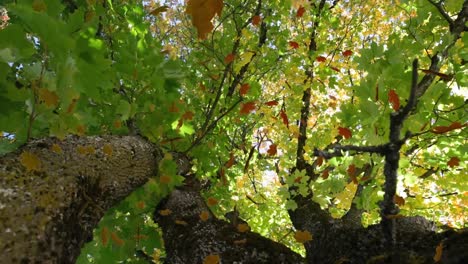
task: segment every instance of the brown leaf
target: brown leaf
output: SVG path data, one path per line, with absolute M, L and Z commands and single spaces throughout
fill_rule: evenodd
M 269 146 L 269 150 L 268 148 L 267 153 L 271 156 L 272 156 L 276 155 L 277 151 L 277 146 L 276 144 L 272 144 Z
M 393 198 L 394 202 L 399 206 L 401 206 L 405 205 L 405 199 L 402 197 L 396 194 L 395 194 Z
M 312 240 L 312 236 L 310 232 L 308 231 L 303 231 L 299 230 L 294 234 L 294 239 L 295 237 L 296 241 L 300 243 L 304 243 Z
M 208 255 L 208 256 L 204 258 L 203 264 L 219 264 L 220 262 L 220 256 L 215 254 L 211 254 L 213 255 Z
M 297 10 L 296 17 L 302 17 L 305 12 L 305 8 L 302 6 Z
M 349 128 L 339 127 L 338 130 L 339 134 L 345 138 L 346 139 L 347 139 L 351 138 L 352 134 L 351 130 L 347 129 Z
M 251 102 L 242 103 L 241 107 L 240 114 L 248 114 L 255 110 L 256 109 L 256 105 L 255 101 L 251 101 Z
M 101 241 L 104 247 L 107 246 L 109 238 L 109 231 L 107 227 L 103 227 L 101 231 Z
M 234 62 L 235 56 L 235 55 L 231 53 L 227 55 L 224 60 L 225 64 L 228 64 L 232 62 L 233 60 Z
M 252 25 L 257 26 L 259 25 L 261 21 L 261 17 L 258 15 L 256 15 L 252 17 Z
M 239 91 L 240 96 L 245 96 L 248 92 L 250 89 L 250 85 L 247 83 L 243 84 L 242 84 Z
M 289 41 L 289 46 L 294 49 L 295 49 L 299 48 L 299 44 L 297 42 L 293 41 Z
M 288 117 L 283 109 L 282 111 L 281 109 L 280 116 L 282 120 L 284 125 L 285 124 L 288 128 L 289 126 L 289 124 Z
M 451 157 L 451 158 L 447 163 L 448 166 L 453 168 L 454 167 L 459 166 L 460 159 L 456 157 Z
M 398 95 L 394 89 L 391 89 L 388 94 L 388 99 L 391 104 L 394 111 L 398 111 L 400 107 L 400 103 Z
M 441 259 L 443 251 L 443 242 L 440 242 L 436 248 L 434 257 L 433 258 L 434 262 L 439 262 Z

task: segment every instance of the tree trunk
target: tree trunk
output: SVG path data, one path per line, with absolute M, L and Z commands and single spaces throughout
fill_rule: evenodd
M 33 141 L 13 153 L 0 157 L 0 250 L 3 263 L 74 263 L 83 244 L 91 239 L 92 231 L 105 211 L 129 194 L 132 190 L 146 182 L 148 178 L 157 174 L 157 165 L 163 153 L 155 146 L 139 137 L 104 136 L 100 137 L 69 137 L 63 141 L 51 138 Z M 167 254 L 166 263 L 201 263 L 209 256 L 220 259 L 222 263 L 418 263 L 431 263 L 437 247 L 443 241 L 442 263 L 468 263 L 468 234 L 451 231 L 439 234 L 432 231 L 433 226 L 421 217 L 395 219 L 398 233 L 398 252 L 384 249 L 381 227 L 377 225 L 365 229 L 360 225 L 352 211 L 341 220 L 335 220 L 308 198 L 299 203 L 299 208 L 290 214 L 293 223 L 297 229 L 310 231 L 313 235 L 313 240 L 304 244 L 307 254 L 306 260 L 283 245 L 249 231 L 239 230 L 237 225 L 215 218 L 200 195 L 200 184 L 188 172 L 187 160 L 181 155 L 175 155 L 179 165 L 179 170 L 186 178 L 184 186 L 175 190 L 159 204 L 154 214 L 155 221 L 161 226 Z M 199 216 L 204 212 L 209 218 L 204 220 Z

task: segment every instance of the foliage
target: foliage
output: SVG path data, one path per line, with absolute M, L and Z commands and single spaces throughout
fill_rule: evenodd
M 7 13 L 0 10 L 0 130 L 4 132 L 0 144 L 0 153 L 9 152 L 33 137 L 54 136 L 63 139 L 67 134 L 85 135 L 138 133 L 169 151 L 187 152 L 193 159 L 193 169 L 198 177 L 213 182 L 205 197 L 218 201 L 210 206 L 218 217 L 236 207 L 252 230 L 300 250 L 300 242 L 312 239 L 313 234 L 302 234 L 293 230 L 286 209 L 293 210 L 297 207 L 294 197 L 313 195 L 313 199 L 338 219 L 353 205 L 362 210 L 362 223 L 366 225 L 378 222 L 380 209 L 377 203 L 383 199 L 384 160 L 380 155 L 351 150 L 332 157 L 317 154 L 316 150 L 326 150 L 335 145 L 360 146 L 385 144 L 390 136 L 389 116 L 407 105 L 412 81 L 411 60 L 419 58 L 419 74 L 436 77 L 404 123 L 403 131 L 412 131 L 400 152 L 397 189 L 394 199 L 404 215 L 422 215 L 442 224 L 458 227 L 465 226 L 468 188 L 465 173 L 468 150 L 466 146 L 467 54 L 468 35 L 464 34 L 454 41 L 445 19 L 435 5 L 427 1 L 396 1 L 393 5 L 377 0 L 349 1 L 289 1 L 191 0 L 185 5 L 172 0 L 129 3 L 125 1 L 87 1 L 21 0 L 5 4 Z M 95 240 L 87 252 L 93 259 L 122 260 L 135 254 L 136 247 L 151 255 L 155 248 L 161 249 L 160 237 L 145 214 L 182 179 L 178 176 L 171 156 L 166 154 L 160 176 L 108 213 L 96 231 Z M 446 1 L 444 12 L 453 17 L 460 9 L 463 1 Z M 431 56 L 445 51 L 450 46 L 439 70 L 431 70 Z M 151 240 L 131 242 L 136 229 L 151 233 Z M 22 162 L 32 170 L 41 162 L 25 154 Z M 314 166 L 314 176 L 298 165 L 301 160 Z M 304 104 L 303 97 L 309 87 L 311 96 Z M 146 205 L 144 211 L 134 207 L 139 201 Z M 310 105 L 310 111 L 304 116 L 304 105 Z

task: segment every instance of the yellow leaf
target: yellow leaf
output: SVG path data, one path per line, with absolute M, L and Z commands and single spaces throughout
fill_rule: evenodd
M 161 253 L 159 249 L 155 249 L 154 253 L 152 254 L 153 262 L 157 263 L 161 263 L 160 262 Z
M 210 216 L 208 211 L 202 211 L 199 216 L 202 221 L 206 221 L 209 219 L 209 215 Z
M 352 182 L 348 183 L 344 190 L 336 196 L 335 201 L 336 205 L 337 203 L 337 208 L 346 210 L 350 208 L 357 189 L 358 185 L 351 181 Z
M 207 199 L 207 202 L 208 206 L 213 206 L 217 204 L 218 202 L 218 200 L 216 198 L 210 197 Z
M 235 240 L 232 242 L 236 245 L 241 245 L 246 244 L 247 240 L 248 239 L 244 239 L 240 240 Z
M 61 147 L 57 144 L 53 144 L 51 148 L 52 151 L 59 154 L 60 153 L 62 153 L 62 151 Z
M 181 220 L 175 220 L 175 222 L 178 226 L 179 225 L 187 226 L 189 224 L 185 221 Z
M 216 264 L 220 263 L 220 256 L 218 255 L 212 254 L 214 255 L 209 255 L 204 259 L 203 264 Z
M 243 233 L 249 231 L 250 228 L 248 224 L 244 223 L 240 224 L 238 224 L 237 227 L 238 232 Z
M 167 216 L 171 214 L 173 212 L 169 209 L 165 209 L 163 210 L 159 210 L 159 214 L 163 216 Z
M 302 243 L 304 243 L 312 240 L 312 236 L 310 232 L 308 231 L 302 231 L 298 230 L 294 235 L 294 239 L 295 238 L 297 242 Z
M 47 90 L 48 89 L 40 89 L 39 92 L 39 99 L 44 102 L 47 107 L 53 107 L 58 105 L 59 98 L 55 92 Z
M 248 51 L 240 55 L 238 63 L 236 63 L 234 67 L 234 71 L 237 73 L 239 72 L 241 68 L 251 61 L 253 56 L 255 55 L 255 53 L 250 51 Z
M 113 150 L 112 146 L 109 144 L 105 144 L 103 147 L 103 153 L 108 156 L 112 156 Z
M 20 156 L 20 161 L 23 166 L 28 170 L 26 171 L 39 171 L 41 166 L 41 162 L 38 157 L 34 154 L 30 152 L 26 151 L 24 151 Z
M 223 5 L 223 0 L 189 0 L 187 4 L 186 11 L 192 18 L 192 24 L 197 28 L 198 34 L 199 39 L 206 39 L 209 32 L 211 32 L 214 27 L 211 21 L 216 14 L 220 16 L 222 11 Z
M 443 251 L 443 242 L 440 242 L 438 246 L 436 247 L 435 254 L 433 258 L 435 262 L 439 262 L 441 259 Z

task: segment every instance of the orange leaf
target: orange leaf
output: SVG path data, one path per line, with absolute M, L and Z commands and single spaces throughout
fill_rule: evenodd
M 270 101 L 269 101 L 265 103 L 265 105 L 270 106 L 274 106 L 278 105 L 278 101 L 274 100 Z
M 213 206 L 217 204 L 218 202 L 218 200 L 216 198 L 210 197 L 207 199 L 207 202 L 208 206 Z
M 248 114 L 256 109 L 256 105 L 255 101 L 250 101 L 252 102 L 247 102 L 242 104 L 241 107 L 240 114 Z
M 319 62 L 325 62 L 326 60 L 327 59 L 323 56 L 318 56 L 317 58 L 316 56 L 316 61 Z
M 122 127 L 122 124 L 120 120 L 116 120 L 115 122 L 114 120 L 113 126 L 118 129 Z
M 447 165 L 453 168 L 454 167 L 459 166 L 459 162 L 460 162 L 459 158 L 455 157 L 451 157 L 451 158 L 447 163 Z
M 235 157 L 234 159 L 234 155 L 231 151 L 230 156 L 230 158 L 226 164 L 225 165 L 226 168 L 229 168 L 233 166 L 234 165 Z
M 342 52 L 342 54 L 344 57 L 348 57 L 352 55 L 354 53 L 350 50 L 346 50 Z
M 115 232 L 111 232 L 111 238 L 116 245 L 118 246 L 122 246 L 124 243 L 124 241 L 120 238 L 119 238 Z
M 327 169 L 323 171 L 321 176 L 324 180 L 328 178 L 329 176 L 329 170 Z
M 394 111 L 398 111 L 400 106 L 400 103 L 398 95 L 395 91 L 396 90 L 391 89 L 388 94 L 388 99 L 391 104 Z
M 280 118 L 281 117 L 284 124 L 289 128 L 289 123 L 288 118 L 284 110 L 281 110 L 280 114 Z
M 48 107 L 53 107 L 58 105 L 59 98 L 55 92 L 54 91 L 50 91 L 46 89 L 40 89 L 39 92 L 39 96 L 40 100 L 44 101 L 45 105 Z
M 199 216 L 202 221 L 206 221 L 208 220 L 210 215 L 208 211 L 202 211 L 199 215 Z
M 144 201 L 140 201 L 136 203 L 136 207 L 140 209 L 144 209 L 145 207 L 145 202 Z
M 256 15 L 252 17 L 252 25 L 257 26 L 259 25 L 261 21 L 261 17 L 258 15 Z
M 223 0 L 188 0 L 186 8 L 186 13 L 192 17 L 192 24 L 197 28 L 198 34 L 199 39 L 206 39 L 209 32 L 211 32 L 214 27 L 211 21 L 216 14 L 220 17 L 223 7 Z
M 208 256 L 204 258 L 203 264 L 219 264 L 220 262 L 220 256 L 218 255 L 208 255 Z
M 240 224 L 238 224 L 237 227 L 238 232 L 243 233 L 249 231 L 250 227 L 249 228 L 248 224 L 244 223 Z
M 277 151 L 277 145 L 275 144 L 271 144 L 269 147 L 268 151 L 266 152 L 271 156 L 272 156 L 276 155 Z
M 41 166 L 41 162 L 37 156 L 33 153 L 26 151 L 24 151 L 20 156 L 20 163 L 25 167 L 28 172 L 31 171 L 39 171 Z
M 181 220 L 175 220 L 175 224 L 185 226 L 187 226 L 189 224 L 185 221 Z
M 352 133 L 348 128 L 340 127 L 338 129 L 339 134 L 342 136 L 346 139 L 347 139 L 351 138 L 352 134 Z
M 239 93 L 240 93 L 240 96 L 243 96 L 247 94 L 250 88 L 250 85 L 247 83 L 241 85 Z
M 169 112 L 174 113 L 178 113 L 179 111 L 179 110 L 175 102 L 173 102 L 169 108 L 169 110 L 168 108 Z
M 293 41 L 289 41 L 289 46 L 294 49 L 295 49 L 299 48 L 299 44 L 298 43 Z
M 324 160 L 323 157 L 319 156 L 317 159 L 316 164 L 317 166 L 321 166 L 322 165 Z
M 235 55 L 231 53 L 229 54 L 225 57 L 224 62 L 226 64 L 228 64 L 234 61 L 235 57 Z
M 452 129 L 452 130 L 461 128 L 465 125 L 463 125 L 459 122 L 454 122 L 448 127 Z
M 312 240 L 312 236 L 310 232 L 308 231 L 302 231 L 298 230 L 294 235 L 294 239 L 295 238 L 297 242 L 302 243 L 304 243 Z
M 170 177 L 166 175 L 162 175 L 160 178 L 160 182 L 164 184 L 168 184 L 172 181 L 171 177 Z
M 305 12 L 305 8 L 302 6 L 297 10 L 296 17 L 302 17 Z
M 393 200 L 398 206 L 402 206 L 405 205 L 405 201 L 404 198 L 396 194 L 395 194 L 393 198 Z
M 167 216 L 171 214 L 173 212 L 169 209 L 165 209 L 163 210 L 159 210 L 158 213 L 162 216 Z
M 103 227 L 101 231 L 101 240 L 104 247 L 108 244 L 109 236 L 109 231 L 107 227 Z
M 435 262 L 439 262 L 441 259 L 443 251 L 443 242 L 440 242 L 438 246 L 436 247 L 435 254 L 433 258 L 433 259 Z

